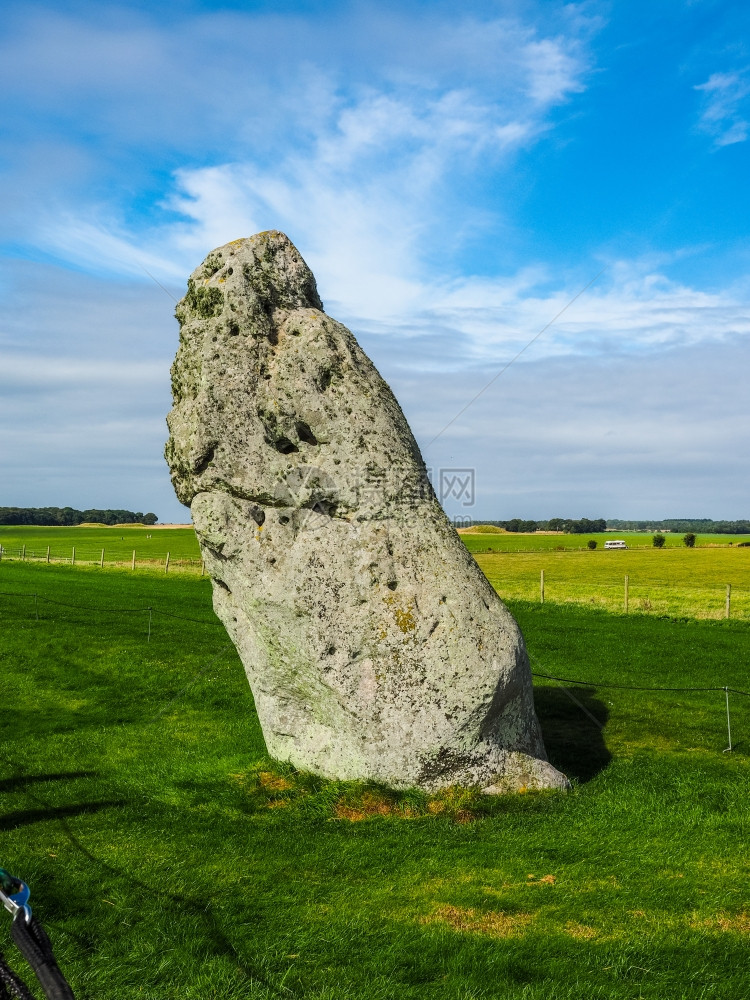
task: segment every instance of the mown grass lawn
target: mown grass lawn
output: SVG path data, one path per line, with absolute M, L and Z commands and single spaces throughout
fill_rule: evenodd
M 433 797 L 315 779 L 269 761 L 237 654 L 212 615 L 208 580 L 4 562 L 0 567 L 0 591 L 48 598 L 101 611 L 36 602 L 30 597 L 0 596 L 0 667 L 3 679 L 2 748 L 0 752 L 0 863 L 29 882 L 36 911 L 52 935 L 58 956 L 79 998 L 369 998 L 511 998 L 515 1000 L 747 998 L 750 912 L 748 793 L 750 789 L 750 699 L 732 699 L 735 751 L 727 755 L 723 694 L 635 692 L 540 683 L 535 694 L 550 755 L 575 781 L 571 794 L 489 798 L 457 790 Z M 578 607 L 511 602 L 539 672 L 602 682 L 749 688 L 750 626 L 742 622 L 678 621 Z M 150 643 L 147 634 L 147 606 L 154 608 Z M 206 623 L 167 618 L 162 610 Z

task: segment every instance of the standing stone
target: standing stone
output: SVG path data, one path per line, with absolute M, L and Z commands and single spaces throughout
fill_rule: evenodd
M 166 454 L 177 496 L 190 507 L 206 567 L 212 578 L 214 606 L 238 650 L 248 676 L 268 750 L 274 757 L 331 778 L 373 780 L 395 788 L 418 786 L 431 791 L 457 783 L 500 793 L 527 788 L 567 788 L 567 779 L 547 762 L 535 712 L 527 654 L 519 629 L 448 521 L 430 486 L 420 452 L 394 396 L 349 330 L 325 314 L 311 271 L 286 236 L 273 230 L 214 249 L 189 278 L 187 294 L 177 306 L 181 342 L 172 370 L 174 403 Z

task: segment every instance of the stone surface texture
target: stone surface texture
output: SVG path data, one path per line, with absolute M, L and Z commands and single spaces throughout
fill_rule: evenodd
M 193 273 L 176 312 L 181 325 L 179 349 L 172 370 L 174 404 L 166 453 L 178 499 L 189 505 L 213 588 L 214 606 L 242 657 L 270 755 L 330 778 L 374 780 L 395 788 L 418 786 L 430 791 L 458 783 L 497 792 L 567 786 L 567 779 L 547 763 L 534 707 L 530 671 L 521 632 L 450 524 L 428 483 L 421 455 L 395 397 L 348 329 L 325 314 L 311 271 L 286 236 L 273 230 L 217 248 Z

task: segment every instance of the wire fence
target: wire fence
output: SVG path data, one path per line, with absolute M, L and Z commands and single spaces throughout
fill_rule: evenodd
M 168 572 L 189 572 L 205 575 L 205 564 L 201 557 L 175 556 L 169 551 L 156 554 L 144 554 L 136 549 L 124 551 L 120 549 L 114 551 L 83 546 L 76 546 L 65 550 L 57 549 L 53 551 L 51 546 L 33 548 L 25 545 L 17 546 L 4 546 L 0 544 L 0 561 L 28 562 L 80 566 L 98 566 L 102 568 L 144 569 Z
M 671 693 L 719 693 L 723 694 L 722 705 L 726 719 L 728 745 L 722 752 L 731 752 L 738 744 L 732 742 L 732 728 L 730 694 L 745 699 L 750 699 L 750 692 L 728 685 L 692 686 L 674 686 L 630 685 L 604 680 L 593 681 L 560 676 L 533 669 L 532 677 L 554 682 L 562 686 L 567 696 L 602 730 L 603 725 L 575 695 L 566 685 L 582 688 L 662 694 Z M 151 643 L 155 617 L 215 628 L 224 629 L 223 624 L 217 619 L 202 619 L 176 613 L 154 605 L 140 605 L 136 607 L 109 607 L 65 602 L 34 592 L 0 592 L 0 599 L 21 599 L 29 602 L 29 616 L 38 622 L 44 619 L 50 621 L 56 620 L 41 613 L 45 607 L 56 607 L 84 611 L 92 614 L 134 616 L 143 615 L 143 635 L 146 642 Z M 532 665 L 543 666 L 537 657 L 530 654 Z M 224 654 L 228 647 L 224 646 L 216 655 L 215 659 Z M 192 681 L 184 690 L 188 690 L 192 685 Z
M 155 616 L 212 627 L 223 628 L 222 623 L 217 619 L 212 620 L 196 618 L 175 613 L 153 605 L 147 605 L 126 608 L 98 606 L 66 602 L 44 596 L 35 592 L 0 592 L 0 598 L 26 599 L 32 605 L 34 619 L 39 622 L 44 617 L 50 618 L 41 614 L 44 605 L 83 611 L 96 614 L 134 616 L 143 615 L 143 632 L 147 642 L 151 641 Z
M 674 686 L 654 686 L 626 685 L 607 682 L 575 680 L 570 678 L 565 678 L 536 671 L 532 671 L 532 676 L 578 687 L 588 687 L 594 689 L 663 693 L 676 692 L 686 693 L 693 692 L 722 692 L 724 696 L 723 702 L 725 707 L 728 744 L 723 752 L 731 752 L 737 744 L 733 746 L 732 739 L 730 704 L 729 693 L 750 699 L 750 692 L 727 686 Z M 583 704 L 566 688 L 566 693 L 585 713 L 600 728 L 604 727 Z
M 614 612 L 717 619 L 728 618 L 750 621 L 750 586 L 727 582 L 696 583 L 677 580 L 654 580 L 631 574 L 614 580 L 595 573 L 587 578 L 581 574 L 573 577 L 543 570 L 537 578 L 516 566 L 500 578 L 495 567 L 487 565 L 484 570 L 495 590 L 505 599 L 595 606 Z M 135 550 L 127 552 L 74 547 L 66 552 L 52 551 L 50 547 L 40 548 L 0 546 L 0 561 L 60 564 L 134 571 L 139 570 L 162 573 L 179 573 L 202 576 L 207 574 L 203 558 L 181 555 L 173 557 L 171 552 L 144 555 Z
M 657 580 L 635 574 L 625 574 L 618 579 L 555 574 L 536 570 L 537 574 L 510 572 L 500 578 L 496 572 L 486 571 L 489 581 L 502 598 L 517 600 L 588 605 L 619 613 L 642 613 L 678 617 L 750 620 L 750 587 L 745 583 L 739 587 L 735 583 L 713 581 L 697 583 L 675 580 Z

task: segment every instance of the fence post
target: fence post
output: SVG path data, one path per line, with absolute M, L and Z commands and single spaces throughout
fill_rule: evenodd
M 729 691 L 727 685 L 724 688 L 726 703 L 726 709 L 728 733 L 728 746 L 724 752 L 732 752 L 731 729 L 730 717 L 729 698 Z
M 629 607 L 629 575 L 626 574 L 624 580 L 624 611 L 627 615 Z
M 540 576 L 540 603 L 544 603 L 545 594 L 544 570 L 542 568 Z
M 105 549 L 103 548 L 101 551 L 100 564 L 100 568 L 103 568 L 104 560 Z
M 71 565 L 75 565 L 75 547 L 73 547 L 72 552 L 72 554 Z
M 725 612 L 725 616 L 728 620 L 730 618 L 731 604 L 731 584 L 727 584 L 726 587 Z
M 132 557 L 131 569 L 134 571 L 135 570 L 136 558 L 136 550 L 133 550 Z
M 165 573 L 167 573 L 169 568 L 170 558 L 170 554 L 168 551 L 166 555 L 165 566 Z
M 46 562 L 50 564 L 50 547 L 48 544 L 46 554 Z
M 26 546 L 27 545 L 23 544 L 22 549 L 22 561 L 25 561 L 26 555 Z

